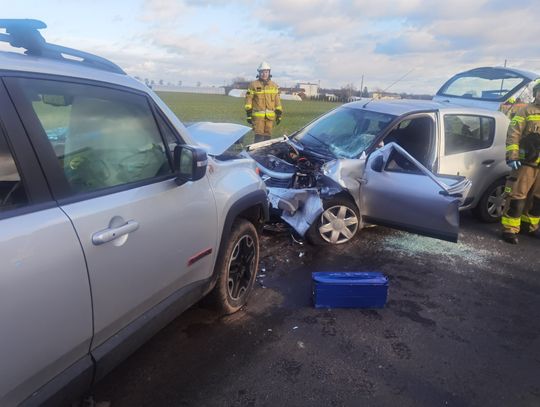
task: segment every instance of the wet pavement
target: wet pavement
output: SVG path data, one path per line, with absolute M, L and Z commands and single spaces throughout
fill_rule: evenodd
M 409 406 L 540 406 L 540 239 L 523 237 L 517 247 L 499 241 L 496 225 L 478 223 L 467 213 L 463 213 L 460 243 L 452 244 L 379 227 L 363 229 L 352 243 L 331 248 L 321 248 L 297 243 L 286 233 L 264 233 L 261 268 L 256 288 L 248 305 L 235 315 L 221 318 L 201 305 L 194 306 L 157 335 L 103 380 L 95 389 L 95 401 L 110 401 L 112 407 L 129 406 Z M 377 310 L 343 309 L 315 309 L 311 302 L 311 275 L 312 271 L 381 271 L 390 279 L 387 307 Z

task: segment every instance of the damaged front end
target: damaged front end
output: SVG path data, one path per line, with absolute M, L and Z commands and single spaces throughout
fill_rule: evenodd
M 281 138 L 250 145 L 247 149 L 248 154 L 255 160 L 261 176 L 267 187 L 270 204 L 275 214 L 277 214 L 301 236 L 303 237 L 323 211 L 323 200 L 344 192 L 344 187 L 330 176 L 327 169 L 329 164 L 335 162 L 336 158 L 322 151 L 307 150 L 304 146 L 291 140 L 285 136 Z

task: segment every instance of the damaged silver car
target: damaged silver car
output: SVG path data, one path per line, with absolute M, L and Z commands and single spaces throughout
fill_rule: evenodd
M 459 208 L 463 206 L 472 184 L 462 175 L 443 175 L 438 173 L 442 165 L 440 155 L 442 147 L 438 128 L 442 126 L 444 106 L 436 102 L 414 101 L 398 101 L 386 102 L 364 101 L 343 105 L 317 119 L 291 136 L 247 146 L 247 153 L 256 160 L 260 173 L 266 184 L 273 210 L 301 236 L 306 236 L 313 244 L 340 244 L 350 241 L 360 229 L 369 224 L 378 224 L 450 241 L 457 241 L 459 226 Z

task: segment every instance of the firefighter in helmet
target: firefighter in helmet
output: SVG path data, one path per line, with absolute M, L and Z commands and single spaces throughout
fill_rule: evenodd
M 245 108 L 247 116 L 247 122 L 252 125 L 253 130 L 255 134 L 255 142 L 270 140 L 274 123 L 279 124 L 282 117 L 282 109 L 278 85 L 271 80 L 270 65 L 266 62 L 262 62 L 258 68 L 258 72 L 257 79 L 250 83 L 245 99 Z
M 511 120 L 507 135 L 506 146 L 506 160 L 512 170 L 507 182 L 505 190 L 507 197 L 505 208 L 502 218 L 503 240 L 512 244 L 518 244 L 518 232 L 534 235 L 539 228 L 540 214 L 540 87 L 540 79 L 536 84 L 533 88 L 534 101 L 517 110 L 516 114 Z

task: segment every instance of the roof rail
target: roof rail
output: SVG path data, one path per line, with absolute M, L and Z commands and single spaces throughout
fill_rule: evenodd
M 6 33 L 0 33 L 0 41 L 8 43 L 15 48 L 24 48 L 27 55 L 35 56 L 72 62 L 79 63 L 98 69 L 121 74 L 126 74 L 119 66 L 104 58 L 88 53 L 70 48 L 48 43 L 38 30 L 48 27 L 45 23 L 39 20 L 29 19 L 0 19 L 0 27 L 5 29 Z M 71 56 L 73 58 L 67 58 L 63 55 Z

